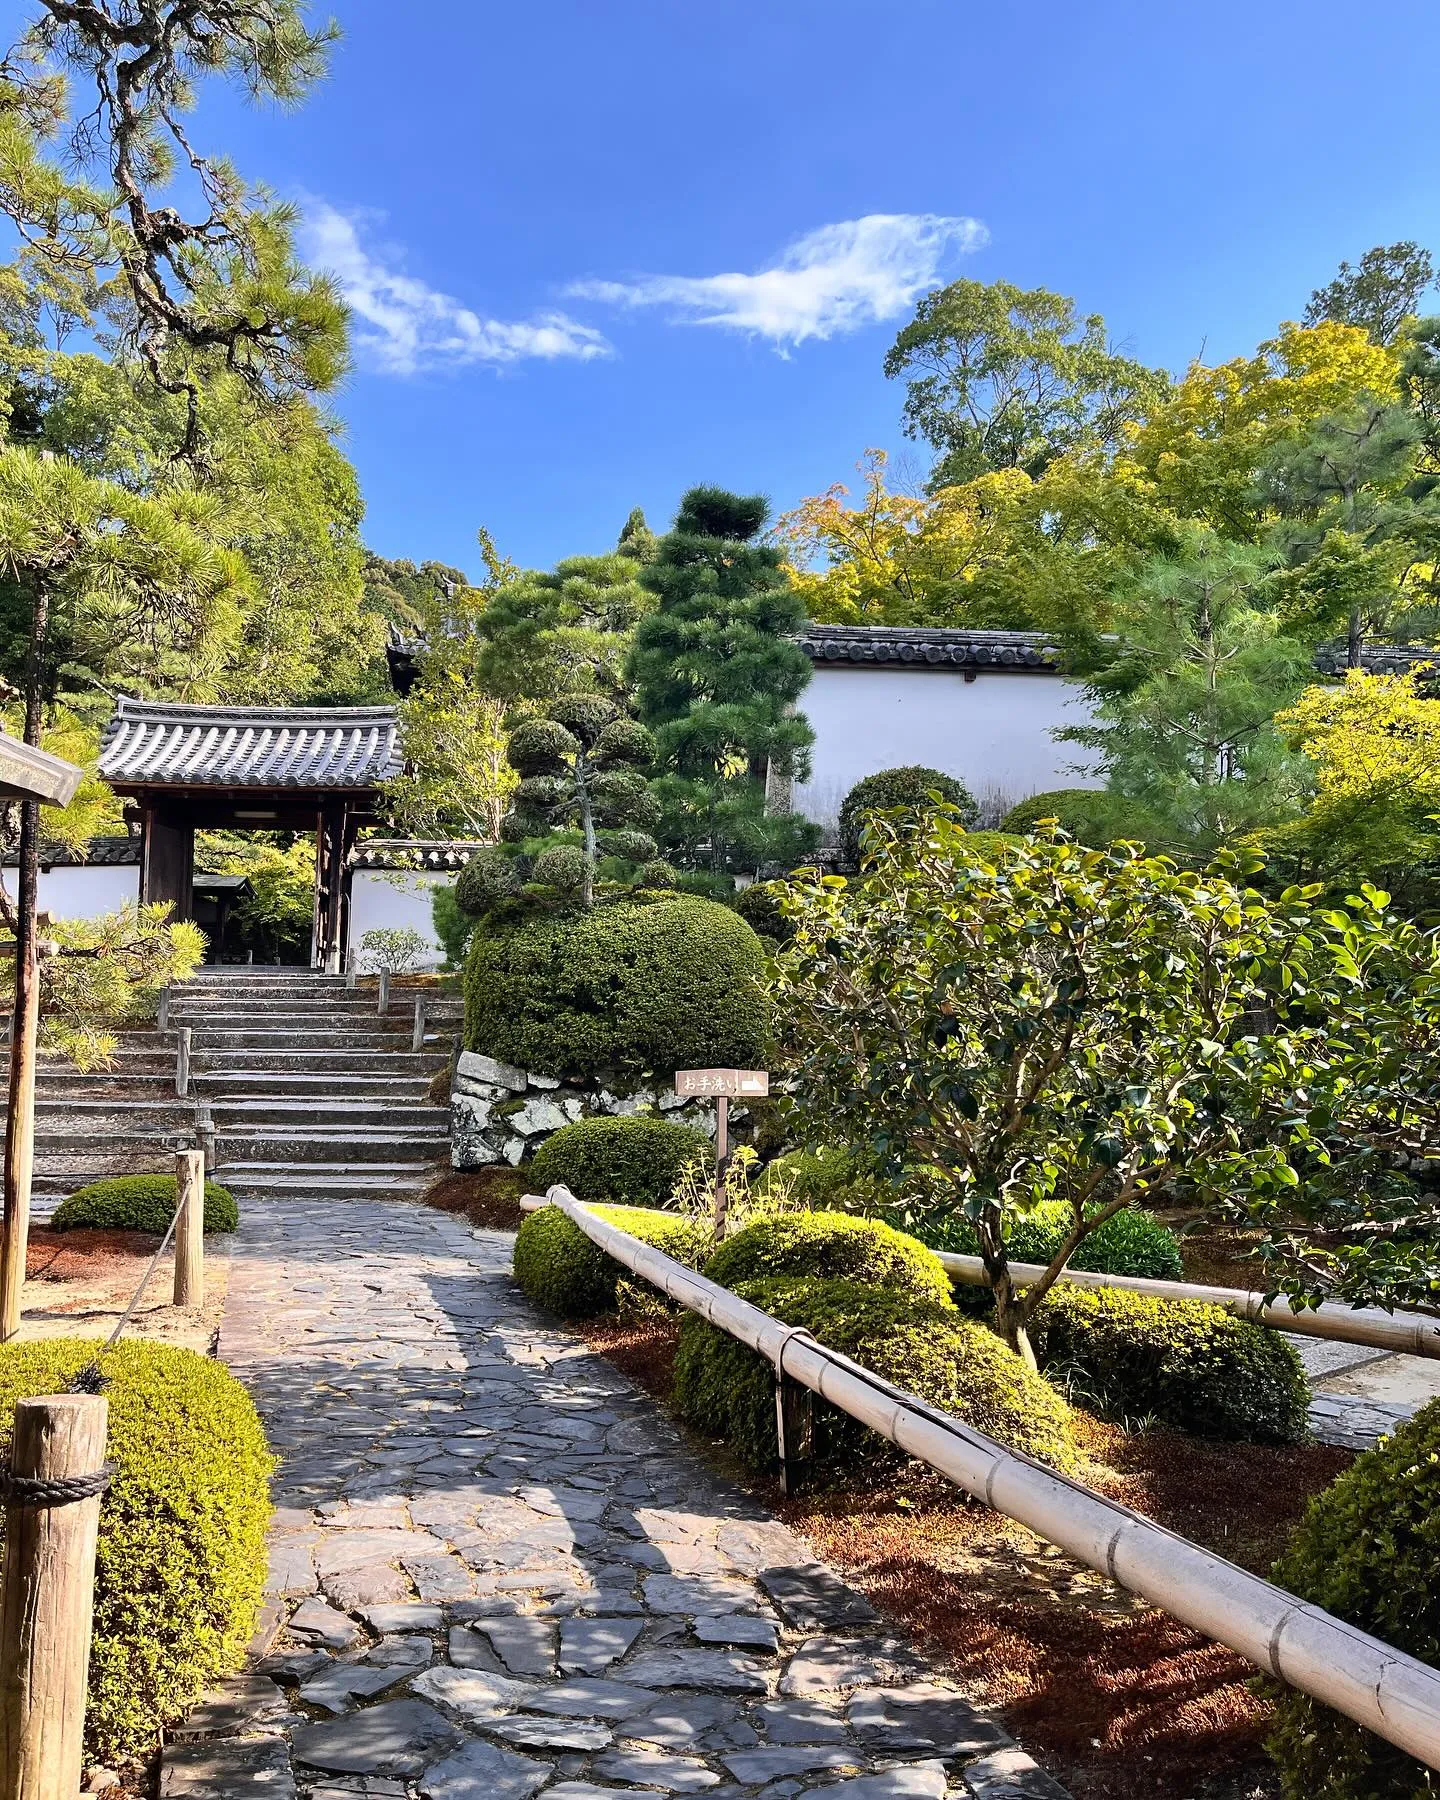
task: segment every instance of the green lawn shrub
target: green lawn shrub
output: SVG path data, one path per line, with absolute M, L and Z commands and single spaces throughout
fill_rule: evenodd
M 704 1265 L 705 1277 L 727 1288 L 776 1277 L 806 1277 L 823 1281 L 842 1279 L 898 1289 L 945 1309 L 953 1308 L 951 1283 L 938 1259 L 924 1245 L 880 1221 L 831 1212 L 795 1212 L 763 1217 L 724 1241 Z
M 848 1150 L 828 1147 L 817 1150 L 793 1150 L 780 1155 L 767 1165 L 753 1186 L 758 1198 L 775 1198 L 814 1210 L 862 1211 L 880 1203 L 883 1197 L 880 1184 L 861 1159 Z
M 532 1301 L 562 1318 L 578 1319 L 598 1316 L 620 1310 L 628 1288 L 655 1294 L 648 1284 L 636 1283 L 621 1265 L 603 1253 L 560 1209 L 552 1206 L 529 1213 L 517 1233 L 513 1265 L 516 1282 Z M 708 1222 L 678 1214 L 634 1207 L 602 1206 L 594 1208 L 602 1217 L 690 1268 L 699 1268 L 715 1245 Z
M 1000 1441 L 1061 1468 L 1074 1466 L 1069 1407 L 1059 1394 L 983 1326 L 924 1296 L 866 1281 L 788 1276 L 740 1283 L 738 1294 L 772 1316 L 809 1331 L 817 1340 Z M 675 1399 L 682 1416 L 698 1429 L 725 1441 L 750 1468 L 767 1469 L 777 1458 L 773 1367 L 733 1338 L 692 1314 L 683 1321 L 675 1374 Z M 814 1446 L 816 1472 L 855 1481 L 894 1467 L 901 1453 L 848 1415 L 817 1401 Z
M 735 893 L 727 902 L 755 931 L 762 940 L 774 945 L 788 943 L 794 934 L 794 923 L 783 911 L 781 902 L 788 885 L 780 880 L 753 883 Z
M 1137 1208 L 1127 1208 L 1108 1219 L 1081 1242 L 1068 1265 L 1080 1270 L 1155 1279 L 1182 1280 L 1183 1266 L 1178 1238 L 1150 1214 Z M 1007 1216 L 1006 1241 L 1009 1256 L 1015 1261 L 1047 1264 L 1063 1243 L 1073 1213 L 1064 1202 L 1044 1202 L 1027 1214 Z M 980 1254 L 979 1237 L 972 1222 L 957 1213 L 927 1215 L 912 1227 L 915 1235 L 933 1248 L 971 1256 Z
M 1004 833 L 1030 835 L 1041 818 L 1055 818 L 1062 829 L 1081 844 L 1102 848 L 1122 838 L 1143 841 L 1153 832 L 1155 821 L 1137 802 L 1099 789 L 1060 789 L 1033 795 L 1012 808 L 1000 824 Z
M 607 1201 L 639 1207 L 661 1207 L 670 1198 L 682 1169 L 698 1155 L 713 1155 L 713 1147 L 705 1132 L 660 1118 L 599 1116 L 580 1120 L 559 1129 L 538 1150 L 531 1165 L 531 1179 L 538 1192 L 563 1184 L 581 1201 Z
M 163 1235 L 170 1225 L 177 1203 L 177 1181 L 174 1175 L 155 1174 L 119 1177 L 97 1181 L 75 1191 L 60 1204 L 49 1223 L 54 1231 L 88 1228 L 129 1230 Z M 231 1233 L 238 1228 L 238 1207 L 229 1190 L 214 1182 L 205 1181 L 204 1230 L 208 1233 Z
M 188 1350 L 152 1342 L 124 1341 L 101 1357 L 109 1406 L 108 1456 L 116 1477 L 101 1506 L 86 1732 L 88 1754 L 101 1763 L 146 1753 L 222 1677 L 239 1667 L 253 1632 L 265 1585 L 270 1476 L 275 1466 L 254 1407 L 243 1386 L 220 1363 Z M 16 1399 L 67 1391 L 79 1369 L 101 1352 L 100 1340 L 55 1339 L 0 1347 L 0 1457 L 7 1457 Z
M 686 894 L 664 894 L 642 903 L 618 902 L 582 911 L 483 922 L 472 940 L 466 975 L 466 1042 L 469 1049 L 551 1076 L 630 1081 L 655 1073 L 667 1080 L 678 1068 L 761 1065 L 767 1032 L 768 1004 L 762 985 L 765 953 L 753 930 L 730 908 Z
M 1121 1290 L 1091 1289 L 1056 1284 L 1037 1313 L 1029 1332 L 1040 1366 L 1051 1379 L 1068 1386 L 1072 1399 L 1104 1416 L 1124 1420 L 1147 1419 L 1204 1437 L 1275 1443 L 1298 1442 L 1305 1436 L 1310 1390 L 1300 1359 L 1283 1335 L 1204 1302 L 1160 1300 Z
M 841 850 L 852 864 L 860 861 L 860 840 L 866 813 L 903 808 L 921 812 L 934 806 L 932 796 L 938 792 L 942 801 L 958 809 L 963 824 L 971 823 L 979 811 L 970 791 L 957 778 L 926 766 L 910 765 L 881 771 L 861 779 L 849 790 L 839 808 L 838 821 Z
M 1312 1500 L 1272 1573 L 1282 1587 L 1432 1666 L 1440 1666 L 1440 1410 L 1440 1401 L 1433 1401 L 1395 1432 L 1358 1458 L 1346 1472 Z M 1277 1686 L 1272 1690 L 1276 1718 L 1267 1746 L 1278 1767 L 1284 1800 L 1426 1800 L 1435 1793 L 1435 1777 L 1420 1762 L 1302 1693 Z

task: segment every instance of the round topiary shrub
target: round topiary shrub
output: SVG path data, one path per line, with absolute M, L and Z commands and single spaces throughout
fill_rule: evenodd
M 177 1181 L 174 1175 L 155 1174 L 111 1178 L 92 1183 L 75 1191 L 63 1201 L 52 1216 L 49 1226 L 56 1231 L 90 1228 L 137 1231 L 162 1235 L 168 1230 L 177 1205 Z M 205 1181 L 204 1230 L 208 1233 L 233 1233 L 238 1227 L 238 1208 L 230 1191 L 217 1183 Z
M 625 1268 L 606 1255 L 557 1207 L 549 1206 L 528 1214 L 517 1233 L 513 1256 L 515 1281 L 532 1301 L 560 1317 L 572 1320 L 614 1312 L 620 1302 L 620 1289 L 633 1279 Z M 677 1214 L 632 1207 L 596 1207 L 603 1218 L 689 1267 L 698 1268 L 715 1245 L 709 1224 Z
M 1069 1409 L 1061 1397 L 984 1327 L 929 1299 L 863 1281 L 787 1277 L 741 1283 L 738 1294 L 770 1315 L 809 1331 L 817 1340 L 930 1403 L 952 1413 L 999 1442 L 1065 1469 L 1073 1465 Z M 777 1457 L 773 1369 L 770 1363 L 694 1314 L 683 1322 L 675 1373 L 675 1404 L 693 1426 L 725 1441 L 748 1466 L 764 1469 Z M 816 1404 L 814 1454 L 817 1469 L 851 1480 L 892 1468 L 901 1453 L 845 1413 Z
M 1002 822 L 1001 829 L 1008 834 L 1031 835 L 1040 819 L 1054 818 L 1068 835 L 1082 844 L 1103 848 L 1120 839 L 1147 840 L 1155 825 L 1145 809 L 1134 802 L 1101 789 L 1064 789 L 1035 794 L 1011 809 Z
M 542 1192 L 557 1184 L 567 1187 L 576 1198 L 586 1202 L 609 1201 L 639 1207 L 661 1207 L 670 1198 L 682 1168 L 696 1157 L 713 1153 L 713 1146 L 704 1131 L 655 1117 L 592 1117 L 561 1127 L 538 1149 L 530 1168 L 532 1183 Z
M 679 874 L 672 864 L 661 858 L 653 858 L 642 865 L 638 871 L 636 881 L 638 887 L 660 890 L 672 890 L 678 886 Z
M 1072 1398 L 1104 1416 L 1121 1419 L 1146 1418 L 1203 1437 L 1277 1443 L 1299 1442 L 1306 1434 L 1310 1389 L 1300 1358 L 1284 1335 L 1203 1302 L 1160 1300 L 1122 1290 L 1082 1288 L 1056 1284 L 1029 1328 L 1031 1341 L 1042 1370 L 1069 1388 Z
M 783 881 L 756 882 L 737 891 L 728 903 L 763 939 L 779 945 L 787 942 L 794 936 L 794 924 L 783 911 L 781 902 L 787 886 Z
M 633 1080 L 692 1067 L 757 1065 L 763 1056 L 769 1007 L 761 982 L 765 954 L 753 931 L 727 907 L 679 894 L 646 902 L 622 901 L 583 913 L 527 919 L 478 934 L 469 953 L 466 977 L 466 1043 L 474 1051 L 550 1076 Z
M 144 1754 L 221 1678 L 239 1667 L 253 1632 L 265 1584 L 270 1475 L 275 1467 L 255 1408 L 243 1386 L 217 1361 L 173 1346 L 129 1340 L 102 1354 L 101 1341 L 67 1339 L 0 1347 L 0 1458 L 7 1460 L 16 1399 L 68 1391 L 80 1369 L 99 1355 L 109 1404 L 107 1456 L 116 1476 L 101 1508 L 86 1726 L 87 1754 L 99 1763 Z
M 584 884 L 587 865 L 584 851 L 578 846 L 566 843 L 556 843 L 548 846 L 538 853 L 530 876 L 535 882 L 552 887 L 566 894 L 579 894 Z
M 648 833 L 630 829 L 618 829 L 599 833 L 599 846 L 603 854 L 638 864 L 647 864 L 657 859 L 657 846 L 654 839 Z
M 840 848 L 849 861 L 858 865 L 861 853 L 860 840 L 866 813 L 901 808 L 923 812 L 933 806 L 937 791 L 942 801 L 956 808 L 963 824 L 970 824 L 978 814 L 976 802 L 964 784 L 956 778 L 931 768 L 913 765 L 878 772 L 855 783 L 842 802 L 838 817 Z
M 1153 1216 L 1137 1208 L 1126 1207 L 1088 1235 L 1071 1257 L 1069 1266 L 1086 1271 L 1165 1280 L 1183 1280 L 1184 1271 L 1178 1238 Z M 1026 1214 L 1009 1216 L 1005 1234 L 1008 1253 L 1013 1261 L 1047 1264 L 1062 1246 L 1072 1218 L 1071 1209 L 1062 1202 L 1045 1202 Z M 914 1235 L 934 1249 L 974 1256 L 981 1252 L 975 1225 L 959 1213 L 929 1214 L 913 1227 Z
M 470 918 L 480 918 L 505 901 L 512 899 L 519 894 L 529 867 L 520 857 L 497 846 L 491 846 L 474 852 L 455 883 L 454 896 L 457 907 Z
M 1440 1401 L 1433 1401 L 1388 1437 L 1384 1437 L 1311 1502 L 1271 1577 L 1289 1591 L 1428 1664 L 1440 1667 L 1440 1442 Z M 1279 1770 L 1284 1800 L 1422 1800 L 1434 1793 L 1434 1776 L 1422 1763 L 1295 1689 L 1272 1687 L 1276 1721 L 1266 1745 Z
M 947 1310 L 953 1306 L 950 1280 L 936 1256 L 916 1240 L 879 1221 L 832 1212 L 798 1212 L 764 1217 L 723 1242 L 704 1266 L 705 1277 L 732 1290 L 742 1283 L 779 1277 L 807 1277 L 819 1280 L 845 1279 L 903 1291 Z

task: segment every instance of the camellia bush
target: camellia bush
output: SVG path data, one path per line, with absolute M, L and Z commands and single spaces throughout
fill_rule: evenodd
M 1202 872 L 1142 856 L 1134 845 L 1093 851 L 1058 834 L 976 848 L 957 813 L 941 810 L 911 821 L 872 817 L 866 829 L 867 872 L 863 884 L 811 874 L 789 888 L 794 937 L 776 957 L 775 1021 L 797 1119 L 865 1152 L 897 1177 L 920 1166 L 974 1229 L 1003 1337 L 1025 1355 L 1035 1311 L 1085 1239 L 1119 1213 L 1172 1186 L 1271 1231 L 1267 1284 L 1313 1301 L 1323 1294 L 1311 1252 L 1318 1243 L 1371 1299 L 1343 1234 L 1348 1221 L 1389 1219 L 1417 1203 L 1382 1155 L 1399 1099 L 1374 1022 L 1412 1004 L 1425 951 L 1383 913 L 1384 895 L 1357 895 L 1350 910 L 1316 910 L 1317 889 L 1292 889 L 1271 901 L 1247 884 L 1252 867 L 1233 856 Z M 1010 1273 L 1007 1222 L 1042 1206 L 1063 1208 L 1065 1225 L 1040 1277 L 1020 1292 Z M 1440 1008 L 1440 979 L 1431 974 L 1431 1009 Z

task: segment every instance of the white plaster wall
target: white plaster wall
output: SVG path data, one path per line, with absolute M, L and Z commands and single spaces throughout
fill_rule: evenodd
M 365 932 L 372 929 L 401 929 L 409 927 L 422 935 L 430 947 L 432 965 L 442 962 L 445 955 L 434 934 L 430 895 L 436 886 L 452 883 L 455 875 L 356 868 L 352 878 L 349 943 L 357 949 Z
M 1076 770 L 1086 766 L 1084 750 L 1051 737 L 1053 729 L 1086 722 L 1090 714 L 1080 686 L 1057 676 L 980 670 L 969 683 L 961 670 L 926 667 L 881 668 L 818 665 L 798 704 L 815 732 L 811 780 L 795 787 L 794 808 L 824 826 L 833 826 L 845 794 L 860 778 L 894 766 L 926 765 L 958 777 L 989 811 L 997 813 L 1034 793 L 1060 787 L 1101 785 L 1096 777 Z
M 138 901 L 139 883 L 138 864 L 113 866 L 59 865 L 40 871 L 38 891 L 38 908 L 55 918 L 88 919 L 114 913 L 127 903 L 133 905 Z M 14 892 L 18 870 L 8 866 L 4 872 L 6 887 Z

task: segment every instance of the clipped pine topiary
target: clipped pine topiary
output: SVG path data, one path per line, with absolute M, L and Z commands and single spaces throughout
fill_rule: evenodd
M 1150 1214 L 1138 1208 L 1126 1207 L 1085 1237 L 1066 1265 L 1079 1270 L 1164 1280 L 1183 1280 L 1183 1263 L 1177 1237 Z M 1010 1218 L 1004 1235 L 1009 1255 L 1014 1261 L 1047 1264 L 1062 1246 L 1074 1215 L 1066 1203 L 1050 1201 Z M 915 1235 L 934 1249 L 974 1256 L 980 1253 L 979 1238 L 974 1226 L 961 1213 L 929 1214 L 912 1227 Z
M 678 1068 L 717 1066 L 751 1067 L 760 1063 L 767 1035 L 768 1005 L 761 983 L 765 954 L 754 932 L 727 907 L 691 896 L 667 895 L 642 903 L 619 902 L 586 912 L 528 918 L 512 924 L 489 921 L 473 940 L 465 973 L 467 1048 L 545 1075 L 634 1082 L 652 1073 L 667 1078 Z
M 918 1241 L 881 1222 L 833 1212 L 797 1212 L 764 1217 L 721 1243 L 704 1267 L 705 1277 L 733 1290 L 741 1283 L 778 1277 L 808 1277 L 820 1280 L 847 1279 L 904 1291 L 942 1308 L 953 1307 L 951 1283 L 937 1257 Z
M 241 1384 L 217 1361 L 177 1347 L 129 1340 L 102 1354 L 99 1340 L 54 1339 L 0 1347 L 0 1457 L 7 1457 L 16 1399 L 66 1391 L 81 1368 L 100 1354 L 109 1405 L 108 1456 L 116 1476 L 101 1508 L 86 1730 L 88 1756 L 101 1763 L 144 1754 L 222 1677 L 241 1666 L 264 1591 L 270 1478 L 275 1465 L 252 1401 Z
M 541 1193 L 558 1184 L 566 1187 L 580 1200 L 588 1202 L 609 1201 L 639 1207 L 662 1207 L 670 1198 L 682 1168 L 697 1156 L 714 1152 L 704 1131 L 655 1117 L 593 1117 L 579 1120 L 556 1131 L 538 1150 L 529 1169 L 534 1186 Z
M 792 1276 L 740 1283 L 738 1294 L 772 1316 L 807 1330 L 822 1343 L 1008 1446 L 1065 1469 L 1074 1465 L 1069 1408 L 1059 1394 L 984 1327 L 925 1297 L 863 1280 L 822 1280 Z M 691 1314 L 683 1322 L 675 1373 L 675 1400 L 681 1415 L 697 1429 L 724 1440 L 748 1466 L 764 1470 L 777 1456 L 773 1367 L 731 1336 Z M 848 1415 L 822 1404 L 815 1409 L 815 1470 L 851 1481 L 877 1475 L 894 1466 L 901 1453 Z
M 109 1178 L 86 1185 L 64 1199 L 49 1221 L 52 1231 L 88 1228 L 138 1231 L 162 1235 L 168 1229 L 176 1207 L 177 1183 L 174 1175 L 154 1174 Z M 232 1233 L 238 1227 L 238 1207 L 229 1190 L 215 1182 L 205 1181 L 204 1228 L 206 1233 Z
M 1146 1418 L 1203 1437 L 1274 1443 L 1298 1442 L 1306 1435 L 1310 1388 L 1297 1352 L 1282 1334 L 1239 1318 L 1220 1307 L 1194 1301 L 1160 1300 L 1122 1290 L 1086 1289 L 1056 1285 L 1035 1315 L 1030 1335 L 1040 1367 L 1054 1380 L 1064 1377 L 1074 1399 L 1107 1417 Z
M 1440 1401 L 1434 1401 L 1360 1457 L 1333 1484 L 1312 1500 L 1271 1577 L 1289 1591 L 1428 1664 L 1440 1666 L 1440 1448 Z M 1283 1800 L 1430 1800 L 1436 1791 L 1434 1774 L 1413 1758 L 1295 1689 L 1272 1687 L 1276 1721 L 1266 1745 L 1279 1770 Z
M 634 1281 L 625 1269 L 605 1254 L 556 1207 L 549 1206 L 528 1214 L 516 1236 L 513 1260 L 515 1281 L 532 1301 L 560 1317 L 576 1320 L 616 1311 L 623 1286 Z M 594 1209 L 608 1221 L 689 1267 L 699 1268 L 715 1244 L 709 1225 L 680 1214 L 642 1208 L 605 1206 Z
M 908 765 L 865 776 L 851 788 L 840 805 L 838 820 L 841 850 L 850 863 L 858 865 L 861 859 L 861 837 L 867 813 L 902 808 L 915 812 L 928 811 L 934 806 L 933 796 L 938 793 L 942 802 L 956 808 L 962 824 L 969 826 L 979 813 L 975 800 L 961 780 L 926 766 Z

